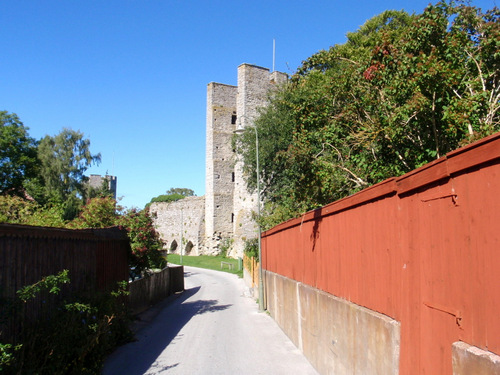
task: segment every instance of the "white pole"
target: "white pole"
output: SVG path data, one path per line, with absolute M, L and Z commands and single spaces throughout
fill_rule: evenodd
M 262 266 L 261 233 L 261 227 L 260 223 L 261 215 L 261 208 L 260 179 L 259 156 L 259 143 L 257 127 L 254 126 L 255 131 L 256 143 L 256 166 L 257 188 L 257 193 L 258 215 L 257 213 L 258 221 L 258 246 L 259 268 L 259 311 L 262 312 L 264 311 L 264 298 L 263 275 Z
M 273 39 L 273 61 L 272 70 L 274 73 L 275 69 L 275 39 Z
M 181 228 L 180 245 L 180 260 L 181 266 L 183 263 L 183 210 L 181 207 Z

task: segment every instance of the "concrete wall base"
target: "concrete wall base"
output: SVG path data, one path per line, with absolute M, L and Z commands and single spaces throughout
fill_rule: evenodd
M 389 317 L 298 282 L 270 272 L 265 271 L 264 277 L 267 299 L 267 309 L 282 329 L 321 374 L 364 374 L 377 374 L 386 375 L 399 373 L 400 331 L 400 323 Z
M 467 375 L 471 374 L 478 375 L 500 375 L 500 356 L 488 351 L 486 351 L 463 342 L 455 342 L 452 346 L 452 355 L 453 375 Z

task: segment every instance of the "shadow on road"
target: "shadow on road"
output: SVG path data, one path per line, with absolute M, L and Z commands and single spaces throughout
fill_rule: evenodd
M 198 286 L 187 290 L 177 297 L 168 299 L 160 303 L 138 318 L 148 325 L 136 334 L 136 341 L 118 348 L 107 360 L 103 370 L 103 375 L 109 375 L 123 373 L 130 375 L 143 375 L 150 369 L 156 360 L 167 346 L 172 342 L 182 328 L 196 315 L 220 311 L 228 309 L 231 305 L 218 305 L 218 300 L 198 300 L 194 297 L 201 287 Z M 168 365 L 169 368 L 176 367 L 179 363 Z M 184 277 L 189 277 L 190 273 L 186 272 Z M 193 301 L 186 301 L 194 296 Z

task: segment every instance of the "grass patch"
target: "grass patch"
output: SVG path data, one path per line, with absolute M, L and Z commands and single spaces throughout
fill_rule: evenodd
M 238 259 L 228 258 L 221 256 L 215 256 L 201 255 L 199 256 L 183 256 L 182 265 L 195 267 L 220 271 L 226 272 L 237 275 L 242 278 L 243 271 L 239 269 Z M 176 254 L 168 254 L 167 259 L 169 263 L 180 265 L 180 255 Z M 225 263 L 221 270 L 221 262 L 233 264 L 233 269 L 231 270 Z

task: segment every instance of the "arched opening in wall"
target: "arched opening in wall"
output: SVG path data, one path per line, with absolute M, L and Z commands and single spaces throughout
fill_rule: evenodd
M 190 241 L 186 244 L 185 251 L 185 255 L 189 255 L 191 251 L 194 246 L 192 242 Z
M 170 246 L 169 252 L 171 253 L 175 253 L 177 249 L 178 245 L 176 240 L 172 241 L 172 242 Z

